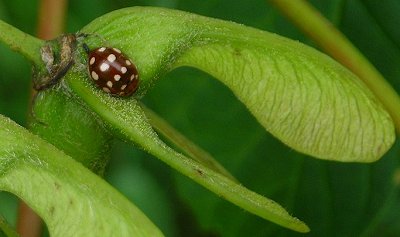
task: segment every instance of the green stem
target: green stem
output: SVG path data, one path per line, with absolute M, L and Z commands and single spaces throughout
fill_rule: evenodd
M 33 63 L 33 64 L 38 66 L 43 64 L 41 57 L 40 50 L 44 43 L 45 42 L 41 40 L 23 32 L 16 28 L 0 20 L 0 42 L 2 42 L 8 46 L 13 50 L 21 54 Z
M 4 233 L 5 236 L 10 237 L 17 237 L 19 236 L 6 221 L 1 215 L 0 217 L 0 231 L 0 236 L 3 236 L 1 233 Z
M 148 108 L 143 104 L 141 105 L 152 126 L 160 133 L 189 156 L 191 158 L 195 160 L 213 170 L 225 176 L 238 184 L 238 181 L 217 161 L 207 152 L 195 144 L 174 128 L 152 110 Z
M 345 36 L 338 30 L 314 8 L 307 2 L 303 0 L 269 0 L 275 5 L 304 32 L 318 44 L 328 53 L 334 58 L 340 62 L 360 78 L 377 97 L 385 107 L 393 119 L 398 133 L 400 133 L 400 97 L 379 72 Z

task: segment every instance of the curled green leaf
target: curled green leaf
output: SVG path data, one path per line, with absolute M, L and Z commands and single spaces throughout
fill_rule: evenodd
M 147 236 L 164 236 L 142 212 L 102 179 L 91 172 L 82 165 L 44 141 L 8 119 L 0 115 L 0 189 L 17 195 L 36 211 L 44 220 L 52 236 Z
M 391 146 L 395 138 L 393 122 L 380 103 L 374 96 L 358 79 L 355 75 L 327 56 L 307 46 L 280 36 L 234 23 L 204 17 L 179 11 L 146 7 L 136 7 L 115 11 L 98 18 L 85 27 L 82 31 L 93 35 L 85 41 L 91 47 L 107 44 L 119 48 L 135 62 L 141 76 L 141 83 L 138 95 L 142 95 L 163 75 L 176 67 L 189 66 L 198 68 L 210 74 L 228 86 L 265 128 L 284 143 L 296 150 L 320 158 L 341 161 L 371 162 L 380 158 Z

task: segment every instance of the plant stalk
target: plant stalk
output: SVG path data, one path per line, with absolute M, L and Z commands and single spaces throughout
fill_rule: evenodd
M 0 20 L 0 41 L 7 45 L 11 49 L 21 54 L 35 65 L 42 65 L 43 63 L 41 58 L 40 49 L 45 42 L 41 40 L 21 31 L 18 29 Z
M 313 7 L 307 2 L 303 0 L 268 0 L 273 4 L 304 32 L 334 58 L 349 69 L 361 79 L 364 83 L 375 95 L 379 99 L 391 116 L 393 120 L 398 133 L 400 135 L 400 97 L 396 92 L 380 73 L 350 41 L 323 16 Z

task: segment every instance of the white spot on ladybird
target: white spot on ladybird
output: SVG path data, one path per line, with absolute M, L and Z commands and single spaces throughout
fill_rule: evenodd
M 127 71 L 127 68 L 125 67 L 121 67 L 121 71 L 124 75 Z
M 131 64 L 130 60 L 127 60 L 125 61 L 126 65 L 130 66 L 132 63 Z
M 119 49 L 115 48 L 113 48 L 114 51 L 120 54 L 121 54 L 121 51 Z
M 121 90 L 124 90 L 125 89 L 127 85 L 126 84 L 121 86 Z
M 97 51 L 100 52 L 104 52 L 106 48 L 104 47 L 99 48 Z
M 110 54 L 109 56 L 108 54 L 107 60 L 112 63 L 113 62 L 116 60 L 116 56 L 114 54 Z
M 91 58 L 89 63 L 91 64 L 89 65 L 93 65 L 95 61 L 95 57 L 93 57 Z
M 108 70 L 110 66 L 108 66 L 110 65 L 106 63 L 102 63 L 100 67 L 100 70 L 104 72 L 104 71 Z
M 112 92 L 106 87 L 101 88 L 104 89 L 102 90 L 108 93 Z
M 105 84 L 110 88 L 112 88 L 113 84 L 111 81 L 109 81 Z
M 99 79 L 98 75 L 94 70 L 93 72 L 92 70 L 91 75 L 94 80 L 98 80 Z
M 131 81 L 135 78 L 135 75 L 133 73 L 130 78 L 130 82 Z
M 119 81 L 121 77 L 121 76 L 117 74 L 115 75 L 114 76 L 115 81 Z

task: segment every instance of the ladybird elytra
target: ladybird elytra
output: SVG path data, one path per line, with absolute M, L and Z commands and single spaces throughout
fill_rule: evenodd
M 130 96 L 137 90 L 139 83 L 139 78 L 138 71 L 134 63 L 117 48 L 104 47 L 100 47 L 90 50 L 84 43 L 84 48 L 88 54 L 88 68 L 90 77 L 91 77 L 96 85 L 105 92 L 113 95 L 122 96 Z

